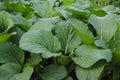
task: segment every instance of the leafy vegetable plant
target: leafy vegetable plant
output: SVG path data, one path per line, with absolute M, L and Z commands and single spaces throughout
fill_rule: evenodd
M 120 14 L 120 10 L 117 4 L 115 6 L 110 4 L 110 0 L 106 1 L 106 5 L 102 5 L 102 0 L 95 1 L 97 0 L 1 0 L 0 3 L 0 80 L 119 80 L 120 78 Z M 112 3 L 115 4 L 115 2 Z

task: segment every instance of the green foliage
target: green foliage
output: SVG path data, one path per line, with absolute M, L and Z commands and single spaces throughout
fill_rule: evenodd
M 119 7 L 120 1 L 118 0 L 0 0 L 0 80 L 119 80 L 120 78 L 120 21 L 120 11 Z
M 117 29 L 117 24 L 118 24 L 115 18 L 113 17 L 115 16 L 109 15 L 108 15 L 104 17 L 96 17 L 95 15 L 91 15 L 89 19 L 89 21 L 93 26 L 95 29 L 97 34 L 100 39 L 105 41 L 108 42 L 110 41 L 113 36 L 114 36 Z

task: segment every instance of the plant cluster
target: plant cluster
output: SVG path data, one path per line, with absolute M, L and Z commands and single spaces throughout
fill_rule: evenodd
M 103 6 L 102 4 L 97 4 L 96 0 L 85 0 L 0 0 L 0 80 L 119 80 L 120 78 L 120 15 L 120 11 L 119 7 L 112 5 Z M 98 0 L 99 2 L 103 0 Z

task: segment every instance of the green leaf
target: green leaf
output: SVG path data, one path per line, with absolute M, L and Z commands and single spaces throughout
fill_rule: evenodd
M 9 3 L 10 7 L 14 9 L 14 11 L 18 11 L 22 13 L 28 13 L 32 11 L 33 11 L 31 7 L 27 6 L 22 2 L 24 1 L 19 1 L 19 0 L 16 2 L 17 1 L 13 2 L 12 0 L 12 3 Z
M 20 48 L 15 45 L 11 43 L 5 42 L 7 43 L 0 43 L 0 63 L 4 63 L 13 62 L 21 64 L 23 64 L 24 60 L 24 53 Z
M 69 64 L 72 60 L 70 56 L 68 56 L 60 55 L 57 59 L 57 63 L 62 64 L 60 65 L 65 65 L 65 66 Z
M 61 0 L 63 6 L 64 5 L 67 6 L 65 5 L 69 5 L 75 2 L 74 1 L 74 0 Z
M 92 66 L 94 67 L 86 68 L 82 68 L 78 66 L 76 66 L 75 70 L 77 78 L 80 80 L 99 80 L 97 79 L 101 76 L 100 75 L 103 70 L 105 65 L 103 64 L 98 64 L 96 65 Z
M 9 34 L 5 33 L 0 33 L 0 43 L 3 42 L 4 42 L 12 36 L 16 34 L 16 32 L 14 32 Z
M 16 44 L 19 44 L 19 41 L 21 37 L 25 32 L 18 27 L 15 27 L 11 29 L 10 28 L 9 32 L 12 32 L 14 31 L 18 34 L 14 35 L 7 40 Z M 13 34 L 14 33 L 12 33 L 12 34 Z
M 56 30 L 55 30 L 57 38 L 58 38 L 61 43 L 62 49 L 65 53 L 65 54 L 70 52 L 74 50 L 75 48 L 79 46 L 80 43 L 81 45 L 81 41 L 78 35 L 78 33 L 77 35 L 73 29 L 71 29 L 71 26 L 70 28 L 67 22 L 61 22 L 56 25 Z
M 101 39 L 97 39 L 96 41 L 95 39 L 95 45 L 98 47 L 104 48 L 108 48 L 107 44 L 102 40 Z
M 31 30 L 42 30 L 51 31 L 54 26 L 52 23 L 45 21 L 40 20 L 34 24 L 30 29 Z
M 54 11 L 53 4 L 52 6 L 49 2 L 45 1 L 40 1 L 42 2 L 38 1 L 36 2 L 34 2 L 32 7 L 37 14 L 44 18 L 52 17 L 55 12 Z
M 24 68 L 22 73 L 20 73 L 22 70 L 21 66 L 19 64 L 13 63 L 5 63 L 7 64 L 2 64 L 4 65 L 0 66 L 0 79 L 3 80 L 29 80 L 33 71 L 33 68 L 31 67 L 26 67 Z
M 67 75 L 67 72 L 64 66 L 58 65 L 50 65 L 46 67 L 41 71 L 40 76 L 42 79 L 43 80 L 60 80 L 64 79 Z
M 109 46 L 110 48 L 113 52 L 113 60 L 116 60 L 117 62 L 120 61 L 120 31 L 117 31 L 113 39 L 113 40 L 110 41 Z
M 72 57 L 72 58 L 75 63 L 84 68 L 88 68 L 93 65 L 100 60 L 104 59 L 105 60 L 108 62 L 110 62 L 112 57 L 112 54 L 110 50 L 108 49 L 99 49 L 93 46 L 89 45 L 83 45 L 79 47 L 78 47 L 73 54 L 75 55 Z
M 6 11 L 1 11 L 0 14 L 0 33 L 4 32 L 8 30 L 13 26 L 13 22 L 11 18 L 10 17 L 9 13 L 5 12 Z
M 103 10 L 107 12 L 109 14 L 110 13 L 114 13 L 119 12 L 120 9 L 119 8 L 114 6 L 115 5 L 108 5 L 110 6 L 103 7 Z
M 89 15 L 89 10 L 88 10 L 84 7 L 77 3 L 72 4 L 67 6 L 66 5 L 64 9 L 72 13 L 74 14 L 72 15 L 79 15 L 83 17 L 88 17 Z
M 97 16 L 104 16 L 108 14 L 103 10 L 101 6 L 96 4 L 92 4 L 90 8 L 91 10 L 90 9 L 90 14 L 95 14 Z
M 89 44 L 93 44 L 93 36 L 89 29 L 88 30 L 88 26 L 81 21 L 77 19 L 73 18 L 72 17 L 69 21 L 70 25 L 73 27 L 80 37 L 81 41 L 84 43 Z
M 90 0 L 76 0 L 76 4 L 77 2 L 81 7 L 86 8 L 88 8 L 89 7 L 91 3 L 90 4 Z
M 70 76 L 69 76 L 64 80 L 72 80 L 74 79 Z
M 29 65 L 34 67 L 35 66 L 39 64 L 42 60 L 41 56 L 39 55 L 41 54 L 31 54 L 29 60 L 28 58 L 26 65 L 25 63 L 26 66 Z
M 9 80 L 30 80 L 30 78 L 33 72 L 33 68 L 31 67 L 25 67 L 23 70 L 23 72 L 15 75 Z
M 61 20 L 61 18 L 57 16 L 57 17 L 44 18 L 40 18 L 40 20 L 49 22 L 53 24 L 59 23 Z
M 115 33 L 117 29 L 117 22 L 115 18 L 113 18 L 115 17 L 111 15 L 107 15 L 104 17 L 98 17 L 94 15 L 91 15 L 89 19 L 89 22 L 92 24 L 96 31 L 98 36 L 101 40 L 103 40 L 107 42 L 109 42 L 115 34 Z
M 40 30 L 42 31 L 36 30 L 31 30 L 29 31 L 23 35 L 20 41 L 20 47 L 23 49 L 33 53 L 42 53 L 42 57 L 47 58 L 49 58 L 53 56 L 59 56 L 60 55 L 59 50 L 60 52 L 61 47 L 60 43 L 56 37 L 51 34 L 53 33 L 46 31 L 44 31 Z
M 16 16 L 12 16 L 12 18 L 15 23 L 15 24 L 19 25 L 19 27 L 26 31 L 33 25 L 26 19 L 20 15 L 14 15 Z
M 12 78 L 13 76 L 21 71 L 21 66 L 19 64 L 13 63 L 5 63 L 7 64 L 2 64 L 4 65 L 0 66 L 0 79 L 3 80 L 8 80 Z
M 70 17 L 71 15 L 72 17 L 72 13 L 65 10 L 61 8 L 56 8 L 56 11 L 60 13 L 65 19 L 69 19 Z

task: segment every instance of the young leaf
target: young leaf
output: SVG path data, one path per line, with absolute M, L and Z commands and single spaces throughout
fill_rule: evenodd
M 73 54 L 75 55 L 72 57 L 72 58 L 75 63 L 84 68 L 88 68 L 93 65 L 98 61 L 103 59 L 107 61 L 108 62 L 110 62 L 112 57 L 112 54 L 110 50 L 108 49 L 99 49 L 93 46 L 89 45 L 83 45 L 79 47 L 78 47 Z
M 64 79 L 67 75 L 67 72 L 64 66 L 58 65 L 50 65 L 46 67 L 41 71 L 40 76 L 42 79 L 43 80 L 60 80 Z
M 115 18 L 111 15 L 107 15 L 104 17 L 98 17 L 94 15 L 91 15 L 89 19 L 89 22 L 92 24 L 96 31 L 98 36 L 101 40 L 103 40 L 107 42 L 109 42 L 115 34 L 115 33 L 117 29 L 117 22 Z
M 88 29 L 87 25 L 83 23 L 83 22 L 77 19 L 73 18 L 72 17 L 69 21 L 70 25 L 75 29 L 76 33 L 78 33 L 78 35 L 79 35 L 82 42 L 88 44 L 93 44 L 93 36 L 89 29 Z
M 31 54 L 29 59 L 28 59 L 26 64 L 24 65 L 28 66 L 26 65 L 33 66 L 33 67 L 39 64 L 42 60 L 41 56 L 39 55 L 41 54 Z
M 14 44 L 6 42 L 4 43 L 0 43 L 0 63 L 4 63 L 13 62 L 21 64 L 23 64 L 24 60 L 24 52 L 18 47 Z
M 21 29 L 19 27 L 15 27 L 9 30 L 9 32 L 11 32 L 15 31 L 16 33 L 16 34 L 8 39 L 8 41 L 13 42 L 11 43 L 19 44 L 19 41 L 21 37 L 25 32 Z M 12 32 L 11 34 L 13 34 Z
M 68 53 L 72 51 L 77 47 L 79 46 L 80 43 L 81 45 L 81 41 L 78 35 L 79 34 L 76 34 L 74 30 L 73 31 L 71 27 L 68 27 L 68 23 L 66 22 L 61 22 L 56 25 L 56 30 L 55 30 L 57 38 L 58 38 L 61 43 L 62 49 L 65 53 Z
M 4 42 L 12 36 L 16 34 L 16 32 L 14 32 L 9 34 L 5 33 L 0 33 L 0 43 L 3 42 Z
M 61 48 L 60 42 L 58 40 L 55 36 L 53 36 L 51 32 L 39 30 L 31 30 L 29 31 L 23 35 L 20 41 L 20 47 L 23 49 L 33 53 L 42 53 L 42 57 L 47 58 L 58 56 L 60 55 L 59 52 Z
M 4 32 L 11 28 L 13 26 L 13 22 L 11 18 L 10 17 L 9 13 L 5 12 L 6 11 L 1 11 L 0 14 L 0 33 Z

